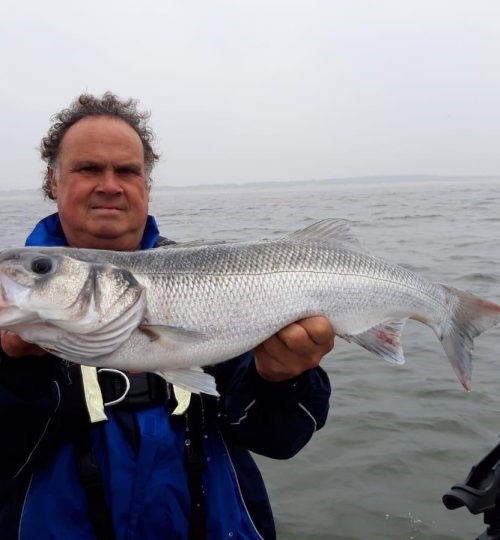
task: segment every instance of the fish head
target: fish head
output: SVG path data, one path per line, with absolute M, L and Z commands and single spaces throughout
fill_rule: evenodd
M 0 326 L 5 327 L 11 324 L 24 323 L 39 317 L 52 319 L 61 315 L 54 313 L 63 311 L 74 306 L 88 279 L 88 272 L 81 272 L 82 268 L 67 262 L 58 254 L 49 254 L 33 249 L 22 249 L 3 252 L 0 257 Z M 63 280 L 66 282 L 62 288 Z
M 23 248 L 4 251 L 0 255 L 0 328 L 16 330 L 27 324 L 50 324 L 68 331 L 82 334 L 93 332 L 125 316 L 132 306 L 135 306 L 134 312 L 139 318 L 145 310 L 144 291 L 135 278 L 128 270 L 116 267 L 107 263 L 96 263 L 70 255 L 65 254 L 64 248 Z

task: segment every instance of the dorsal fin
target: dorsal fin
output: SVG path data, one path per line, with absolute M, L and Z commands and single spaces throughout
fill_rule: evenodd
M 357 238 L 351 230 L 349 224 L 346 220 L 331 218 L 319 221 L 303 229 L 297 231 L 286 236 L 285 239 L 290 240 L 329 242 L 334 243 L 340 243 L 354 247 L 360 250 L 361 246 Z

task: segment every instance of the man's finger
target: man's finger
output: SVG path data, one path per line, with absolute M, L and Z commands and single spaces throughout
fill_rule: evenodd
M 333 343 L 334 335 L 334 330 L 329 320 L 321 316 L 315 316 L 298 321 L 296 324 L 301 326 L 305 330 L 312 341 L 318 345 L 326 345 Z
M 270 357 L 277 361 L 284 357 L 288 357 L 291 353 L 291 352 L 286 343 L 277 335 L 273 335 L 260 345 L 256 350 L 262 350 Z
M 298 323 L 292 323 L 279 331 L 276 335 L 283 343 L 284 346 L 290 351 L 296 353 L 300 352 L 303 348 L 308 349 L 307 344 L 311 339 L 305 327 Z
M 46 351 L 34 344 L 26 342 L 18 335 L 12 332 L 7 331 L 2 333 L 1 338 L 1 342 L 2 348 L 7 355 L 13 358 L 20 358 L 28 356 L 42 356 L 48 354 Z

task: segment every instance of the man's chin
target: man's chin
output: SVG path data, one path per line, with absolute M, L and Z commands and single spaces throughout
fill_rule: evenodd
M 131 251 L 137 249 L 140 245 L 142 235 L 131 231 L 118 228 L 100 228 L 94 231 L 89 232 L 85 235 L 75 239 L 69 244 L 75 247 L 90 249 L 103 249 L 119 251 Z

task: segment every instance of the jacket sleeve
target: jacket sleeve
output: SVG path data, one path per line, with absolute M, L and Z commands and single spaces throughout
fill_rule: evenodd
M 53 420 L 60 403 L 61 395 L 59 382 L 60 372 L 60 361 L 52 356 L 42 358 L 30 357 L 19 359 L 11 359 L 0 349 L 0 424 L 3 435 L 3 442 L 0 446 L 0 481 L 3 483 L 18 477 L 29 468 L 32 463 L 38 459 L 51 435 Z
M 226 436 L 231 438 L 233 442 L 254 452 L 272 458 L 285 459 L 293 456 L 308 442 L 316 430 L 324 426 L 328 413 L 331 389 L 327 374 L 320 367 L 305 372 L 298 377 L 284 382 L 274 383 L 266 381 L 257 373 L 252 352 L 213 367 L 221 399 L 223 428 Z

